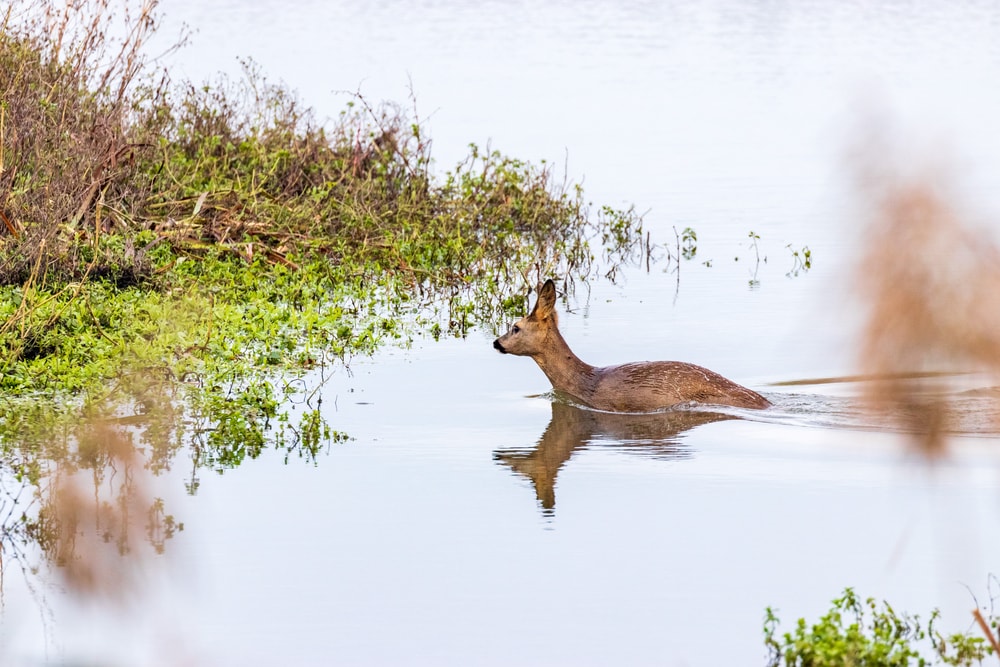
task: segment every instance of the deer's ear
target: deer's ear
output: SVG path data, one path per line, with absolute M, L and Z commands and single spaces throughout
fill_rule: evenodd
M 549 278 L 539 290 L 536 303 L 531 315 L 539 319 L 543 319 L 551 317 L 555 313 L 556 291 L 554 282 Z

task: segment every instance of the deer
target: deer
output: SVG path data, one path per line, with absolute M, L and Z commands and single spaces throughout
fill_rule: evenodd
M 674 361 L 644 361 L 597 368 L 582 361 L 571 349 L 558 329 L 555 283 L 549 278 L 540 289 L 534 306 L 529 315 L 520 319 L 504 334 L 494 341 L 493 346 L 500 353 L 531 357 L 550 381 L 555 392 L 594 410 L 621 413 L 646 413 L 695 404 L 761 409 L 772 405 L 765 397 L 710 370 L 690 363 Z

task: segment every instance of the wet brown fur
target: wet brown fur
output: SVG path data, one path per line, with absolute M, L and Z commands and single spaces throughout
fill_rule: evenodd
M 592 408 L 614 412 L 648 412 L 691 402 L 749 408 L 767 408 L 771 403 L 762 396 L 707 369 L 688 363 L 671 361 L 637 362 L 605 367 L 594 367 L 580 360 L 572 351 L 559 332 L 555 307 L 556 293 L 554 283 L 549 279 L 539 291 L 538 299 L 531 313 L 514 324 L 510 331 L 494 341 L 494 346 L 499 352 L 532 357 L 556 389 Z

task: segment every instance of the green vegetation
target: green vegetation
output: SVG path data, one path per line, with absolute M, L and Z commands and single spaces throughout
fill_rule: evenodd
M 847 588 L 841 596 L 833 601 L 831 610 L 810 627 L 804 619 L 799 619 L 793 631 L 778 635 L 778 618 L 771 608 L 767 608 L 764 625 L 765 644 L 770 652 L 769 666 L 776 667 L 783 665 L 801 667 L 880 667 L 941 664 L 946 665 L 978 665 L 993 652 L 988 638 L 970 633 L 956 633 L 946 637 L 934 628 L 940 613 L 933 611 L 925 628 L 918 617 L 898 613 L 886 602 L 879 604 L 871 597 L 863 602 L 852 589 Z M 992 633 L 996 632 L 1000 618 L 993 618 Z
M 812 268 L 812 253 L 808 246 L 804 246 L 800 249 L 796 250 L 791 244 L 787 244 L 786 248 L 792 253 L 793 263 L 791 270 L 785 275 L 788 277 L 796 277 L 801 273 L 806 272 Z
M 125 41 L 113 43 L 101 26 L 112 16 L 106 2 L 86 3 L 56 15 L 43 3 L 21 2 L 7 10 L 0 39 L 0 127 L 4 128 L 0 168 L 0 199 L 5 233 L 0 239 L 0 356 L 5 394 L 104 396 L 110 380 L 123 392 L 122 376 L 138 373 L 214 386 L 220 377 L 251 378 L 256 371 L 312 367 L 321 360 L 374 349 L 381 341 L 421 332 L 464 334 L 472 324 L 501 317 L 534 276 L 557 272 L 584 277 L 594 268 L 590 239 L 600 235 L 608 252 L 628 253 L 642 233 L 635 212 L 603 208 L 592 220 L 579 188 L 556 185 L 550 170 L 471 145 L 469 156 L 441 179 L 433 178 L 429 139 L 420 122 L 392 104 L 374 108 L 360 95 L 332 122 L 322 126 L 287 89 L 269 83 L 252 63 L 245 63 L 243 79 L 202 86 L 171 82 L 166 72 L 147 65 L 142 50 L 156 25 L 149 6 L 127 21 Z
M 680 234 L 678 243 L 681 248 L 681 256 L 686 260 L 694 259 L 697 253 L 697 235 L 694 229 L 690 227 L 686 227 Z
M 169 468 L 182 450 L 193 460 L 189 491 L 196 492 L 200 468 L 222 471 L 271 449 L 310 461 L 345 435 L 323 421 L 314 386 L 356 354 L 368 354 L 387 341 L 406 341 L 415 336 L 464 335 L 473 325 L 495 326 L 524 309 L 523 294 L 543 276 L 562 274 L 569 281 L 593 276 L 598 252 L 611 263 L 635 258 L 642 249 L 642 223 L 635 211 L 603 208 L 592 214 L 580 188 L 555 179 L 548 164 L 535 165 L 472 145 L 464 161 L 437 176 L 427 129 L 419 117 L 394 104 L 373 105 L 357 94 L 336 118 L 323 123 L 288 90 L 270 82 L 252 62 L 245 62 L 241 79 L 202 84 L 175 81 L 145 53 L 156 26 L 156 3 L 85 1 L 58 7 L 40 0 L 17 0 L 0 12 L 0 481 L 4 485 L 0 506 L 21 504 L 0 526 L 0 548 L 10 555 L 32 540 L 50 554 L 60 553 L 66 486 L 80 472 L 92 472 L 95 496 L 99 481 L 138 464 L 112 447 L 128 447 L 152 473 Z M 149 498 L 150 534 L 165 539 L 179 527 L 158 499 Z M 130 507 L 125 498 L 108 506 Z

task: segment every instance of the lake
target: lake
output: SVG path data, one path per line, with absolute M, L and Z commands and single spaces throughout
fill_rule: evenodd
M 596 205 L 637 206 L 654 241 L 673 248 L 675 229 L 697 231 L 696 257 L 628 267 L 617 278 L 580 284 L 559 316 L 562 332 L 581 359 L 600 365 L 643 359 L 676 359 L 703 365 L 767 395 L 777 405 L 766 413 L 623 418 L 581 411 L 553 400 L 545 377 L 530 360 L 496 354 L 492 331 L 476 330 L 463 339 L 422 339 L 335 367 L 321 390 L 323 413 L 333 427 L 350 435 L 311 463 L 270 452 L 221 475 L 201 470 L 196 494 L 184 492 L 193 474 L 186 454 L 155 482 L 173 514 L 186 525 L 142 571 L 139 590 L 121 606 L 65 595 L 57 582 L 6 572 L 0 656 L 5 664 L 238 665 L 762 665 L 764 610 L 775 607 L 788 630 L 800 616 L 816 620 L 847 585 L 923 617 L 939 606 L 948 630 L 969 630 L 972 608 L 1000 597 L 988 577 L 1000 573 L 1000 440 L 995 424 L 950 439 L 947 456 L 930 465 L 911 448 L 908 437 L 865 414 L 856 404 L 863 382 L 812 382 L 855 374 L 861 309 L 854 288 L 866 239 L 851 162 L 865 129 L 883 123 L 899 136 L 901 162 L 945 166 L 965 204 L 984 220 L 997 220 L 1000 171 L 1000 8 L 989 2 L 605 2 L 318 2 L 162 0 L 164 39 L 186 24 L 195 29 L 190 45 L 167 60 L 176 77 L 200 80 L 239 70 L 237 57 L 251 57 L 325 116 L 334 117 L 357 89 L 370 99 L 411 102 L 430 127 L 439 171 L 462 159 L 470 142 L 565 169 Z M 961 390 L 992 388 L 993 378 L 960 375 Z M 809 246 L 813 268 L 797 272 L 793 252 Z M 970 415 L 992 405 L 973 401 Z

